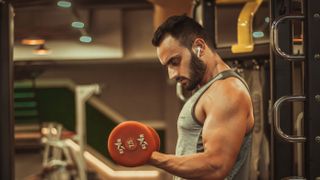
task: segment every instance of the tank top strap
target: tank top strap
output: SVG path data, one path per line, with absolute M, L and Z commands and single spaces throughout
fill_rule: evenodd
M 237 78 L 244 84 L 248 91 L 249 91 L 249 87 L 245 81 L 238 73 L 233 70 L 228 70 L 221 72 L 222 76 L 221 80 L 222 79 L 225 79 L 229 77 L 235 77 Z

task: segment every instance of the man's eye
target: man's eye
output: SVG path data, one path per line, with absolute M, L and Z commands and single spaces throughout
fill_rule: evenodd
M 174 66 L 175 66 L 179 65 L 180 61 L 180 59 L 179 58 L 175 58 L 173 59 L 172 59 L 170 64 Z

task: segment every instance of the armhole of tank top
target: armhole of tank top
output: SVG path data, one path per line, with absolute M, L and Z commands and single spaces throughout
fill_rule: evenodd
M 198 103 L 200 99 L 203 95 L 211 86 L 216 80 L 215 79 L 214 81 L 215 77 L 211 80 L 213 81 L 208 82 L 211 83 L 207 85 L 209 86 L 205 87 L 205 88 L 202 93 L 201 93 L 197 99 L 194 103 L 191 110 L 191 115 L 193 119 L 198 125 L 202 127 L 204 125 L 201 123 L 200 122 L 196 117 L 195 114 L 195 110 L 196 106 Z M 218 78 L 217 80 L 219 80 Z
M 199 96 L 197 100 L 194 103 L 191 110 L 191 114 L 193 119 L 196 123 L 202 127 L 204 125 L 196 118 L 195 113 L 195 108 L 198 103 L 198 102 L 202 96 L 211 86 L 215 81 L 222 79 L 224 79 L 223 74 L 223 72 L 221 73 L 222 75 L 223 76 L 217 79 L 215 78 L 217 78 L 219 74 L 218 74 L 214 77 L 211 79 L 209 83 L 210 83 Z M 229 71 L 228 69 L 227 71 Z
M 245 135 L 245 137 L 246 137 L 252 134 L 254 130 L 255 122 L 254 123 L 252 127 Z
M 224 75 L 222 77 L 215 80 L 211 79 L 214 81 L 209 85 L 208 85 L 202 93 L 194 103 L 191 110 L 191 114 L 193 119 L 198 125 L 203 126 L 203 124 L 196 118 L 195 113 L 195 108 L 198 103 L 198 102 L 202 96 L 211 86 L 214 82 L 222 79 L 226 79 L 230 77 L 234 77 L 240 80 L 245 86 L 249 93 L 249 88 L 248 86 L 242 77 L 232 70 L 227 70 L 221 73 Z M 250 134 L 249 132 L 252 131 L 253 128 L 245 135 Z M 228 75 L 225 75 L 226 74 Z
M 204 91 L 194 103 L 191 110 L 191 114 L 193 119 L 198 125 L 202 127 L 204 125 L 201 123 L 200 122 L 196 117 L 195 114 L 195 108 L 198 103 L 199 99 L 201 98 L 205 91 Z
M 191 110 L 191 114 L 193 119 L 196 123 L 202 127 L 204 125 L 201 123 L 200 122 L 196 117 L 195 114 L 195 108 L 198 103 L 198 102 L 203 95 L 211 86 L 214 82 L 218 80 L 223 79 L 223 77 L 220 78 L 215 80 L 214 79 L 216 78 L 211 79 L 213 80 L 208 83 L 210 83 L 203 91 L 199 96 L 198 98 L 194 103 Z

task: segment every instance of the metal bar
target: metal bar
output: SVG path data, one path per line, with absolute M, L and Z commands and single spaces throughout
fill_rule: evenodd
M 289 144 L 281 140 L 277 136 L 275 132 L 274 126 L 272 126 L 273 116 L 272 118 L 273 105 L 275 101 L 279 98 L 288 94 L 293 94 L 291 89 L 292 85 L 292 77 L 290 73 L 291 70 L 290 65 L 287 61 L 283 61 L 281 57 L 275 54 L 270 46 L 270 89 L 269 114 L 270 134 L 270 180 L 277 180 L 294 174 L 292 166 L 294 163 L 292 158 L 293 156 L 293 152 L 292 148 L 293 144 Z M 289 9 L 290 4 L 290 0 L 276 1 L 278 0 L 269 0 L 270 23 L 272 22 L 280 16 L 287 14 L 290 14 Z M 291 46 L 290 38 L 292 38 L 291 33 L 291 26 L 285 21 L 278 33 L 282 35 L 278 37 L 279 45 L 287 52 L 291 52 Z M 286 119 L 292 119 L 292 108 L 282 108 L 281 118 Z M 283 130 L 290 132 L 292 129 L 292 121 L 282 121 Z
M 283 97 L 282 97 L 276 101 L 273 107 L 274 116 L 273 121 L 274 119 L 273 124 L 275 131 L 279 137 L 288 142 L 297 143 L 301 143 L 306 141 L 306 138 L 302 136 L 292 135 L 288 135 L 283 132 L 280 126 L 280 108 L 283 103 L 289 101 L 291 102 L 296 101 L 305 101 L 305 97 L 303 96 L 285 96 Z
M 286 60 L 291 61 L 301 61 L 305 59 L 305 56 L 299 55 L 291 55 L 284 52 L 280 47 L 278 41 L 278 31 L 279 27 L 278 27 L 280 23 L 286 20 L 295 19 L 304 20 L 304 16 L 300 15 L 291 15 L 289 16 L 283 16 L 278 18 L 274 20 L 271 26 L 271 35 L 270 39 L 271 39 L 270 43 L 273 50 L 276 54 L 282 57 Z
M 320 75 L 319 71 L 320 67 L 320 34 L 319 36 L 320 28 L 320 0 L 304 0 L 304 11 L 306 18 L 304 29 L 304 51 L 307 59 L 305 67 L 305 87 L 306 101 L 304 109 L 304 114 L 306 121 L 304 121 L 305 125 L 305 134 L 308 140 L 305 146 L 305 171 L 307 179 L 320 179 L 320 118 L 319 114 L 320 106 Z
M 77 160 L 80 176 L 80 180 L 85 180 L 87 179 L 86 172 L 86 166 L 84 156 L 85 149 L 86 143 L 86 111 L 85 104 L 88 99 L 94 94 L 99 94 L 100 92 L 100 86 L 97 84 L 94 84 L 90 85 L 81 85 L 77 86 L 75 91 L 76 93 L 75 103 L 76 105 L 76 128 L 77 138 L 79 145 L 79 150 L 78 155 L 76 158 L 76 162 Z
M 179 99 L 184 102 L 188 99 L 184 96 L 183 91 L 183 89 L 181 83 L 177 83 L 176 86 L 176 94 Z
M 0 64 L 0 110 L 1 108 L 0 115 L 0 179 L 7 180 L 15 179 L 14 176 L 14 130 L 13 107 L 13 60 L 12 62 L 13 54 L 13 10 L 10 4 L 0 1 Z
M 213 23 L 215 20 L 215 9 L 214 2 L 211 0 L 202 0 L 202 4 L 203 18 L 202 20 L 204 29 L 208 32 L 209 32 L 208 35 L 213 42 L 215 49 L 217 48 L 216 44 L 215 33 L 215 23 Z

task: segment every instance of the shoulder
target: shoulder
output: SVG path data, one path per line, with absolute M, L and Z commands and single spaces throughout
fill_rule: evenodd
M 214 109 L 218 110 L 223 112 L 234 111 L 234 109 L 238 109 L 241 110 L 241 109 L 250 111 L 251 105 L 251 101 L 249 93 L 247 89 L 243 83 L 239 79 L 234 77 L 233 77 L 228 78 L 223 80 L 219 80 L 212 84 L 204 94 L 202 99 L 203 103 L 203 107 L 206 112 L 212 111 Z

